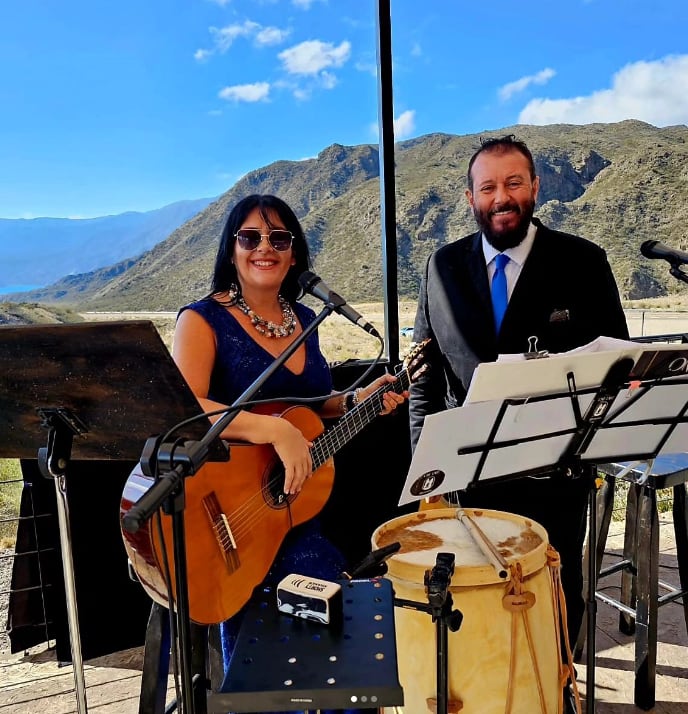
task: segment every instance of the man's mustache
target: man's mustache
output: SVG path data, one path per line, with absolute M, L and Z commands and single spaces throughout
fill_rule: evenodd
M 491 217 L 502 211 L 513 211 L 520 215 L 522 210 L 518 204 L 507 204 L 495 209 L 489 211 L 488 215 Z

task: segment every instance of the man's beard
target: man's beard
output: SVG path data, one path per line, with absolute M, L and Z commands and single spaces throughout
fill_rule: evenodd
M 517 225 L 514 229 L 495 232 L 492 228 L 490 221 L 490 214 L 478 210 L 474 205 L 473 210 L 474 217 L 486 240 L 499 252 L 515 247 L 521 243 L 525 238 L 533 216 L 535 204 L 532 200 L 527 205 L 511 204 L 501 207 L 503 209 L 510 209 L 518 211 L 520 215 L 519 221 Z

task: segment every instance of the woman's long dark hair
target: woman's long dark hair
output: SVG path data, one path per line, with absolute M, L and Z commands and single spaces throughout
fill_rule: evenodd
M 253 194 L 244 198 L 236 204 L 229 214 L 223 230 L 216 258 L 211 287 L 211 295 L 226 291 L 234 284 L 241 290 L 235 265 L 232 261 L 236 239 L 236 233 L 251 212 L 257 207 L 261 216 L 269 227 L 273 227 L 269 217 L 271 213 L 277 214 L 283 223 L 285 228 L 293 234 L 292 253 L 296 263 L 291 266 L 282 283 L 280 294 L 289 302 L 293 304 L 303 294 L 297 279 L 303 272 L 311 268 L 311 262 L 307 244 L 300 222 L 291 208 L 281 199 L 273 195 L 263 194 Z

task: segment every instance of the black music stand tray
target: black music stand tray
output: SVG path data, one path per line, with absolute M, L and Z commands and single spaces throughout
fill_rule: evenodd
M 86 700 L 74 578 L 67 494 L 69 460 L 138 460 L 145 440 L 151 435 L 162 434 L 182 420 L 202 413 L 200 406 L 172 359 L 151 321 L 112 321 L 108 322 L 48 325 L 0 326 L 0 458 L 37 458 L 43 475 L 54 480 L 55 486 L 71 648 L 78 712 L 86 713 Z M 184 437 L 201 438 L 211 425 L 206 418 L 185 427 Z M 211 459 L 226 460 L 226 448 L 217 440 L 211 450 Z
M 390 707 L 403 704 L 403 693 L 398 680 L 392 584 L 386 579 L 340 581 L 343 593 L 343 616 L 341 624 L 324 625 L 280 613 L 277 609 L 275 588 L 258 586 L 247 606 L 234 653 L 220 691 L 208 695 L 209 714 L 233 712 L 258 712 Z

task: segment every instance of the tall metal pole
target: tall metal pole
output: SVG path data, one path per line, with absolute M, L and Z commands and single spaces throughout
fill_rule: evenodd
M 377 0 L 377 65 L 378 99 L 379 156 L 381 229 L 382 233 L 382 266 L 385 316 L 385 337 L 388 358 L 393 365 L 399 361 L 399 348 L 398 279 L 397 258 L 394 147 L 391 17 L 390 0 Z

